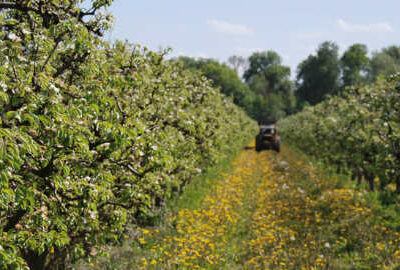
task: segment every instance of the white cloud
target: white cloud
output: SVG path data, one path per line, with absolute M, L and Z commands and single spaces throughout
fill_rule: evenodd
M 222 33 L 236 35 L 243 35 L 250 36 L 254 34 L 254 31 L 248 27 L 244 25 L 235 24 L 213 19 L 215 20 L 208 20 L 207 23 L 210 26 L 216 31 Z
M 342 30 L 346 32 L 352 32 L 350 33 L 361 32 L 365 33 L 388 32 L 394 32 L 393 27 L 389 24 L 391 23 L 383 22 L 376 23 L 370 24 L 352 24 L 347 22 L 340 18 L 337 22 L 338 27 Z

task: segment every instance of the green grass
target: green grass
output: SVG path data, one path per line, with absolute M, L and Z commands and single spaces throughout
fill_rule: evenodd
M 187 209 L 191 210 L 199 208 L 207 194 L 212 192 L 214 185 L 223 178 L 222 173 L 230 173 L 233 169 L 232 162 L 238 155 L 242 149 L 230 149 L 222 155 L 226 157 L 213 167 L 203 169 L 201 174 L 197 175 L 186 186 L 182 187 L 180 193 L 175 193 L 171 199 L 167 201 L 165 207 L 161 208 L 147 216 L 145 224 L 153 230 L 157 229 L 161 231 L 166 235 L 173 234 L 174 228 L 174 224 L 169 224 L 168 219 L 169 215 L 183 209 Z M 137 240 L 138 236 L 138 225 L 131 224 L 125 233 L 127 239 L 123 240 L 120 246 L 108 246 L 103 248 L 110 254 L 106 257 L 100 257 L 92 262 L 85 262 L 75 265 L 75 269 L 80 270 L 93 269 L 116 270 L 135 269 L 136 262 L 147 255 L 151 251 L 147 248 L 153 244 L 151 242 L 144 245 L 139 244 Z
M 327 166 L 290 146 L 283 145 L 284 151 L 277 155 L 270 155 L 275 165 L 274 169 L 276 173 L 289 176 L 289 180 L 308 194 L 314 203 L 310 209 L 314 213 L 319 213 L 323 221 L 322 230 L 315 224 L 302 228 L 288 221 L 287 226 L 300 229 L 307 233 L 311 229 L 315 235 L 315 239 L 321 247 L 326 243 L 331 243 L 330 264 L 329 269 L 382 269 L 384 265 L 392 267 L 387 269 L 398 269 L 395 261 L 390 261 L 390 252 L 378 251 L 374 246 L 374 242 L 370 237 L 376 238 L 382 243 L 390 239 L 380 235 L 373 227 L 377 225 L 400 233 L 400 198 L 388 190 L 381 192 L 368 192 L 366 186 L 357 186 L 355 181 L 351 180 L 350 176 L 345 174 L 338 174 L 336 168 Z M 215 186 L 223 177 L 222 173 L 229 173 L 233 171 L 232 160 L 237 156 L 238 152 L 231 152 L 229 157 L 212 168 L 205 169 L 202 174 L 196 177 L 186 186 L 182 190 L 181 194 L 169 201 L 164 209 L 160 212 L 160 216 L 152 226 L 152 230 L 158 229 L 160 233 L 156 239 L 147 238 L 148 243 L 142 244 L 138 243 L 138 228 L 133 226 L 126 234 L 130 236 L 121 247 L 110 248 L 112 257 L 98 260 L 94 266 L 95 269 L 134 269 L 143 257 L 151 258 L 151 247 L 155 244 L 162 242 L 163 237 L 175 237 L 175 226 L 168 221 L 168 216 L 178 212 L 183 209 L 195 210 L 200 208 L 205 197 L 213 192 Z M 249 219 L 254 201 L 245 201 L 241 219 L 236 226 L 235 234 L 228 237 L 226 253 L 232 255 L 225 269 L 242 269 L 246 255 L 242 245 L 249 235 Z M 347 204 L 337 200 L 328 200 L 323 197 L 331 191 L 342 189 L 358 191 L 354 194 L 363 193 L 363 199 L 356 196 L 351 200 L 347 202 L 353 206 L 359 206 L 371 210 L 370 214 L 359 214 L 355 216 L 346 213 Z M 337 220 L 331 217 L 334 211 L 340 211 L 344 215 L 339 215 Z M 281 161 L 286 161 L 289 165 L 288 170 L 281 168 Z M 369 252 L 364 250 L 366 244 L 371 245 L 373 250 Z M 84 269 L 94 269 L 85 265 Z M 284 194 L 282 194 L 281 200 L 285 200 Z M 332 223 L 326 222 L 331 219 Z
M 222 179 L 221 173 L 228 173 L 233 170 L 232 163 L 233 159 L 238 155 L 238 151 L 231 154 L 228 158 L 220 162 L 217 166 L 210 168 L 205 169 L 202 174 L 194 178 L 193 181 L 183 188 L 181 196 L 176 197 L 167 203 L 166 211 L 178 211 L 182 209 L 187 209 L 191 210 L 199 208 L 202 202 L 205 197 L 212 189 L 216 182 Z

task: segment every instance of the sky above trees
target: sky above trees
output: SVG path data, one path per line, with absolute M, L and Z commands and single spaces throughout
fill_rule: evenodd
M 173 48 L 172 56 L 186 55 L 196 57 L 211 57 L 225 62 L 230 55 L 249 56 L 253 51 L 268 50 L 275 50 L 282 56 L 284 65 L 289 65 L 292 69 L 292 77 L 298 64 L 317 49 L 318 45 L 324 41 L 333 41 L 337 43 L 341 52 L 354 43 L 362 43 L 367 45 L 370 52 L 398 43 L 398 37 L 400 30 L 400 18 L 398 14 L 400 4 L 399 0 L 387 0 L 383 1 L 369 0 L 344 0 L 330 1 L 310 0 L 302 1 L 286 0 L 282 1 L 262 0 L 245 1 L 229 0 L 214 0 L 192 1 L 174 0 L 170 1 L 158 0 L 145 0 L 137 1 L 117 0 L 111 9 L 116 18 L 114 30 L 106 37 L 111 40 L 124 39 L 147 46 L 152 49 L 164 48 L 169 46 Z

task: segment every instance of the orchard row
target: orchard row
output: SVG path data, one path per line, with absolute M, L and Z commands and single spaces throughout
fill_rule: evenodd
M 308 107 L 302 112 L 280 121 L 280 129 L 286 139 L 306 153 L 337 167 L 340 172 L 349 172 L 360 184 L 364 179 L 368 184 L 371 190 L 375 190 L 378 183 L 380 190 L 384 190 L 390 185 L 395 186 L 395 191 L 400 194 L 400 75 L 394 75 L 386 79 L 380 79 L 375 84 L 359 88 L 351 88 L 346 90 L 341 97 L 332 97 L 313 107 Z
M 93 7 L 86 10 L 78 8 L 81 1 L 50 0 L 44 5 L 39 1 L 17 1 L 0 15 L 0 133 L 0 269 L 63 269 L 82 257 L 93 257 L 102 254 L 102 246 L 119 242 L 128 223 L 142 224 L 175 193 L 203 169 L 215 164 L 229 152 L 247 141 L 256 128 L 255 123 L 240 109 L 217 90 L 211 87 L 209 80 L 184 70 L 180 65 L 163 59 L 164 53 L 156 53 L 122 42 L 111 45 L 101 40 L 99 35 L 110 26 L 110 17 L 98 12 L 112 1 L 92 1 Z

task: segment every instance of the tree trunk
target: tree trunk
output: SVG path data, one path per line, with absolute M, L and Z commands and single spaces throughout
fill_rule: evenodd
M 340 163 L 337 163 L 336 175 L 337 174 L 341 174 L 342 170 Z
M 352 169 L 351 174 L 350 176 L 352 181 L 355 181 L 357 176 L 357 174 L 355 170 L 353 170 Z
M 45 269 L 46 260 L 48 252 L 47 254 L 46 250 L 43 254 L 40 254 L 40 255 L 35 252 L 31 251 L 29 251 L 25 254 L 24 258 L 28 265 L 30 270 L 41 270 Z
M 362 182 L 362 176 L 363 178 L 362 169 L 358 168 L 357 171 L 357 185 L 360 186 Z
M 367 173 L 366 175 L 366 179 L 369 185 L 370 189 L 370 191 L 374 191 L 375 188 L 374 183 L 374 174 L 370 173 Z
M 396 194 L 400 194 L 400 176 L 397 176 L 396 181 L 396 188 L 395 192 Z

